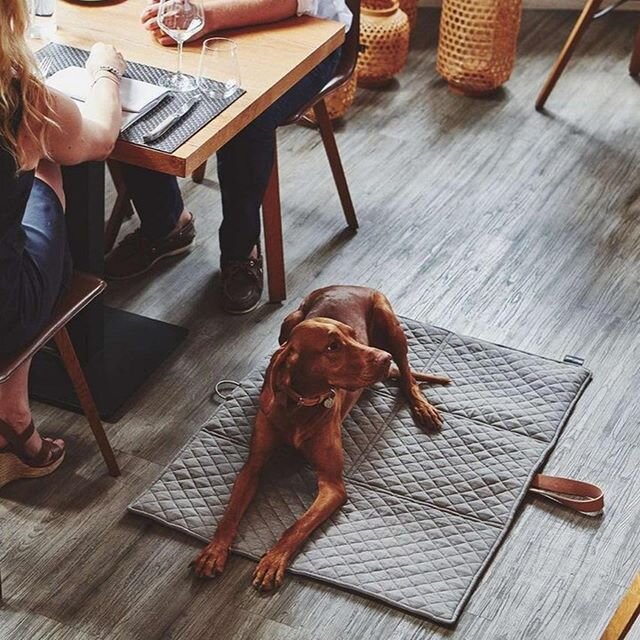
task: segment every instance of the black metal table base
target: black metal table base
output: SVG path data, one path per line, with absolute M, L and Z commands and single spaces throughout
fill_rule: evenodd
M 117 419 L 122 408 L 140 386 L 167 358 L 186 337 L 188 331 L 184 328 L 109 307 L 104 307 L 104 346 L 101 351 L 91 354 L 82 365 L 101 417 L 107 421 Z M 34 358 L 30 379 L 30 395 L 35 399 L 66 409 L 82 413 L 81 408 L 62 364 L 56 353 L 45 348 Z

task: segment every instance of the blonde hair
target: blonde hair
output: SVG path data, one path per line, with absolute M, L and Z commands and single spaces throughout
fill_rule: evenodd
M 42 155 L 46 155 L 46 133 L 48 124 L 54 124 L 49 115 L 51 111 L 51 100 L 38 69 L 37 63 L 26 42 L 25 34 L 29 24 L 29 15 L 26 0 L 2 0 L 2 9 L 0 16 L 0 139 L 15 159 L 18 167 L 22 167 L 25 161 L 24 152 L 18 145 L 17 132 L 14 128 L 16 113 L 20 107 L 22 111 L 21 127 L 23 135 Z

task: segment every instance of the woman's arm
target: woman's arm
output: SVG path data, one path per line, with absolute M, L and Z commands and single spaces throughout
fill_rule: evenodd
M 204 30 L 191 39 L 198 39 L 207 34 L 226 29 L 274 22 L 294 16 L 298 5 L 297 0 L 204 0 L 205 24 Z M 158 0 L 152 0 L 143 12 L 141 18 L 145 28 L 151 31 L 159 42 L 164 45 L 175 45 L 175 41 L 162 32 L 157 25 Z
M 116 69 L 119 73 L 123 73 L 126 65 L 121 55 L 111 46 L 98 43 L 93 47 L 86 66 L 92 81 L 88 96 L 81 113 L 74 101 L 58 92 L 52 91 L 52 119 L 58 126 L 48 125 L 47 138 L 47 151 L 49 159 L 59 164 L 68 165 L 78 164 L 90 160 L 104 160 L 110 155 L 120 130 L 122 115 L 120 99 L 120 81 L 116 75 L 100 67 L 105 66 Z

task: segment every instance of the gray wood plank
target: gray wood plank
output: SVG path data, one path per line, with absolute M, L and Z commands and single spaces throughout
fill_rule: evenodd
M 637 19 L 619 14 L 593 25 L 551 97 L 546 117 L 533 111 L 535 96 L 577 15 L 572 12 L 525 12 L 516 68 L 503 92 L 491 100 L 471 100 L 452 95 L 434 70 L 438 11 L 422 10 L 407 69 L 388 89 L 359 91 L 353 110 L 337 135 L 362 227 L 356 235 L 347 234 L 318 133 L 293 127 L 279 133 L 289 300 L 282 306 L 264 305 L 249 317 L 229 318 L 220 312 L 215 293 L 218 263 L 217 230 L 221 215 L 214 161 L 202 186 L 183 181 L 187 204 L 197 217 L 198 245 L 187 258 L 169 262 L 139 280 L 110 286 L 109 303 L 188 327 L 192 331 L 183 348 L 144 386 L 118 424 L 106 426 L 125 470 L 119 481 L 107 477 L 83 418 L 37 404 L 37 424 L 69 440 L 69 459 L 49 480 L 16 483 L 3 489 L 0 498 L 1 558 L 5 603 L 0 609 L 0 638 L 219 639 L 335 640 L 344 638 L 504 640 L 598 637 L 638 568 L 640 468 L 640 224 L 638 86 L 626 72 Z M 254 563 L 234 557 L 220 581 L 197 582 L 187 568 L 200 545 L 185 537 L 124 513 L 128 502 L 145 489 L 214 410 L 213 388 L 217 379 L 242 377 L 275 346 L 280 320 L 314 287 L 339 282 L 367 284 L 385 290 L 398 312 L 461 332 L 553 357 L 571 353 L 584 357 L 595 376 L 546 468 L 551 473 L 574 475 L 603 484 L 608 498 L 604 518 L 595 519 L 569 514 L 542 499 L 528 502 L 455 628 L 447 629 L 357 595 L 292 576 L 272 597 L 258 594 L 250 586 Z

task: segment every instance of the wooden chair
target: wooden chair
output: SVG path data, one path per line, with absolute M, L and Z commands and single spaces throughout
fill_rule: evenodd
M 50 322 L 32 342 L 18 353 L 0 358 L 0 384 L 6 382 L 17 369 L 53 338 L 65 368 L 70 378 L 94 436 L 101 451 L 110 475 L 115 477 L 121 474 L 112 449 L 105 433 L 93 398 L 66 327 L 69 322 L 105 289 L 106 284 L 97 277 L 75 272 L 68 290 L 57 306 Z
M 640 573 L 638 573 L 617 609 L 611 618 L 600 640 L 623 640 L 635 626 L 636 621 L 640 618 Z
M 297 123 L 304 119 L 304 115 L 309 109 L 313 110 L 340 199 L 346 221 L 349 228 L 354 231 L 358 229 L 358 222 L 336 142 L 332 123 L 329 117 L 325 101 L 327 95 L 348 82 L 355 70 L 359 51 L 360 9 L 361 0 L 347 0 L 347 4 L 353 15 L 353 21 L 342 48 L 342 55 L 334 76 L 311 100 L 287 121 L 286 125 Z M 277 153 L 276 150 L 272 172 L 262 206 L 265 249 L 270 302 L 282 302 L 286 297 L 286 279 L 285 275 Z
M 342 56 L 333 78 L 301 109 L 284 124 L 288 125 L 296 123 L 303 119 L 306 111 L 313 109 L 345 216 L 349 228 L 355 231 L 358 227 L 358 223 L 336 142 L 332 124 L 328 114 L 324 98 L 332 91 L 347 83 L 355 70 L 359 47 L 360 0 L 347 0 L 348 5 L 353 14 L 353 22 L 342 48 Z M 280 302 L 286 298 L 286 287 L 279 188 L 277 153 L 262 207 L 269 296 L 270 302 Z M 108 253 L 113 247 L 121 225 L 132 213 L 131 204 L 120 176 L 119 163 L 109 162 L 109 166 L 118 195 L 106 228 L 105 248 Z M 201 183 L 204 178 L 207 162 L 193 172 L 192 179 L 197 183 Z
M 612 10 L 625 3 L 628 0 L 619 0 L 607 8 L 600 10 L 603 0 L 587 0 L 585 6 L 551 71 L 537 99 L 535 109 L 541 111 L 568 63 L 577 45 L 593 20 L 609 14 Z M 629 74 L 635 77 L 640 73 L 640 28 L 636 35 L 634 47 L 629 67 Z

